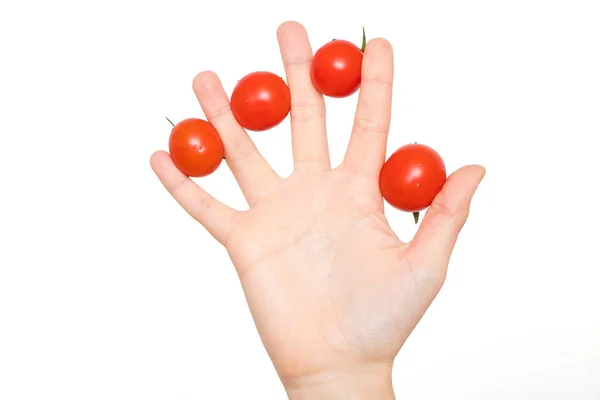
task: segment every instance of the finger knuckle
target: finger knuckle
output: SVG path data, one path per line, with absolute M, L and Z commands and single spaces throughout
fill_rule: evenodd
M 366 73 L 361 79 L 363 85 L 379 86 L 383 87 L 390 90 L 393 86 L 393 81 L 390 77 L 386 76 L 382 73 Z
M 312 61 L 312 57 L 302 56 L 298 57 L 286 57 L 283 61 L 284 66 L 287 67 L 305 67 L 310 66 L 310 65 Z
M 213 121 L 225 116 L 231 115 L 231 108 L 229 104 L 224 105 L 218 106 L 208 111 L 207 110 L 206 117 L 209 119 L 213 120 Z
M 198 200 L 199 209 L 204 210 L 212 208 L 213 205 L 215 200 L 209 193 L 202 195 Z
M 297 122 L 302 122 L 319 118 L 323 117 L 325 114 L 324 105 L 320 103 L 293 103 L 291 109 L 290 117 L 292 121 Z
M 359 134 L 384 134 L 388 132 L 390 128 L 390 123 L 388 122 L 365 116 L 358 115 L 355 119 L 355 123 L 354 124 L 355 128 Z
M 169 182 L 165 185 L 168 192 L 172 193 L 176 197 L 183 189 L 188 182 L 189 178 L 182 174 L 180 174 L 177 178 Z
M 430 212 L 437 215 L 450 218 L 453 218 L 457 216 L 458 212 L 447 207 L 444 203 L 440 202 L 435 202 L 431 204 L 430 208 Z

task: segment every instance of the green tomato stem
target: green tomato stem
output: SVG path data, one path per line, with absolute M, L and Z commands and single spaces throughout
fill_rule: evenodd
M 419 220 L 419 212 L 413 212 L 413 216 L 414 218 L 415 224 L 417 224 Z
M 366 47 L 366 36 L 364 27 L 363 25 L 362 32 L 362 43 L 361 50 L 363 53 Z
M 174 127 L 175 127 L 175 123 L 174 125 L 173 122 L 167 117 L 165 117 L 170 124 Z

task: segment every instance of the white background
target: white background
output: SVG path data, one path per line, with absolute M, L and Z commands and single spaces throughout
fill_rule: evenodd
M 170 127 L 164 116 L 175 121 L 202 114 L 190 87 L 194 75 L 207 68 L 218 72 L 228 94 L 241 76 L 261 68 L 283 75 L 275 34 L 278 24 L 292 18 L 306 25 L 314 49 L 335 37 L 359 42 L 363 24 L 369 37 L 383 36 L 392 42 L 396 57 L 393 117 L 388 152 L 412 140 L 431 145 L 443 155 L 450 171 L 466 163 L 482 163 L 489 171 L 474 200 L 471 216 L 457 244 L 446 285 L 397 358 L 393 382 L 399 399 L 490 399 L 600 400 L 600 358 L 599 163 L 597 139 L 600 132 L 600 4 L 596 1 L 387 1 L 162 1 L 6 1 L 0 7 L 0 205 L 0 399 L 284 399 L 284 392 L 255 331 L 236 276 L 224 250 L 169 197 L 151 171 L 147 160 L 155 149 L 166 149 Z M 333 163 L 340 162 L 347 144 L 356 98 L 328 101 L 328 124 Z M 251 134 L 262 154 L 285 176 L 292 168 L 288 119 L 273 131 Z M 225 163 L 215 174 L 199 182 L 224 202 L 241 209 L 246 206 Z M 402 239 L 409 240 L 414 232 L 411 216 L 388 210 L 390 221 Z

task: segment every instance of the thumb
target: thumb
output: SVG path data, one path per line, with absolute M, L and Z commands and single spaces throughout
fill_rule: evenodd
M 411 257 L 421 265 L 447 265 L 456 242 L 459 233 L 463 227 L 468 217 L 471 200 L 479 184 L 485 175 L 485 169 L 478 165 L 469 165 L 461 168 L 449 176 L 441 191 L 436 197 L 427 211 L 419 229 L 410 244 Z

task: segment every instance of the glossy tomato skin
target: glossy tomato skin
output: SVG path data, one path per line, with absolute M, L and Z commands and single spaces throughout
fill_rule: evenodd
M 380 189 L 384 198 L 389 204 L 397 209 L 408 212 L 418 212 L 430 206 L 434 199 L 441 190 L 447 178 L 445 164 L 441 156 L 434 149 L 422 144 L 408 144 L 395 151 L 385 163 L 381 171 L 379 181 Z
M 261 71 L 257 71 L 244 76 L 237 84 L 232 92 L 231 101 L 231 109 L 234 116 L 240 125 L 249 130 L 254 131 L 264 131 L 273 128 L 282 122 L 291 110 L 291 101 L 289 89 L 287 85 L 281 77 L 270 72 Z
M 184 174 L 190 177 L 201 177 L 209 175 L 216 170 L 222 161 L 224 154 L 224 148 L 220 137 L 214 126 L 205 120 L 194 118 L 190 118 L 182 121 L 173 127 L 169 140 L 169 150 L 171 158 L 176 167 Z
M 363 51 L 351 42 L 344 40 L 334 40 L 327 43 L 317 50 L 311 62 L 311 79 L 314 87 L 322 94 L 330 97 L 339 98 L 350 96 L 358 90 L 361 82 L 361 72 L 363 56 Z

